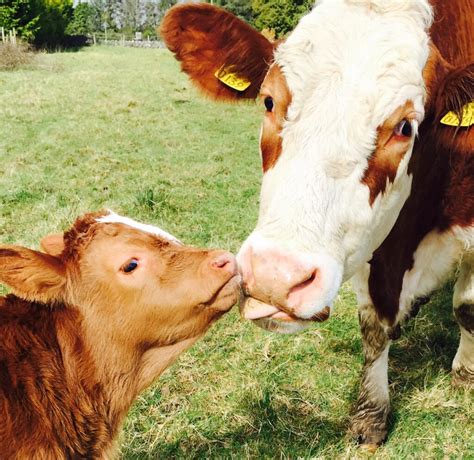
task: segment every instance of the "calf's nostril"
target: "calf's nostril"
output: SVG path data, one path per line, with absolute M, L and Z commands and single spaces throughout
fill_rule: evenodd
M 235 258 L 232 254 L 228 253 L 224 253 L 219 255 L 212 260 L 210 264 L 213 269 L 222 270 L 229 272 L 237 272 L 237 266 Z

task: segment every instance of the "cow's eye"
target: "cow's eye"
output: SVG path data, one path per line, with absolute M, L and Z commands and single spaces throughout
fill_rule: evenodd
M 268 112 L 272 112 L 274 107 L 274 102 L 272 97 L 268 96 L 264 98 L 264 104 Z
M 398 123 L 394 129 L 394 134 L 397 136 L 401 137 L 408 138 L 412 136 L 412 126 L 410 122 L 406 119 L 403 119 L 402 121 Z
M 121 267 L 121 271 L 122 271 L 125 273 L 129 273 L 134 271 L 138 266 L 138 260 L 134 258 L 133 258 L 128 261 Z

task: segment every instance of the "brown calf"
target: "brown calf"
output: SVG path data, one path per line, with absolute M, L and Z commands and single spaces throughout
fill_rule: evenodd
M 179 354 L 191 346 L 211 324 L 235 304 L 240 289 L 234 257 L 227 252 L 189 248 L 173 241 L 122 223 L 125 219 L 115 215 L 106 216 L 105 222 L 97 221 L 101 214 L 89 214 L 77 220 L 73 227 L 60 238 L 56 235 L 44 238 L 42 244 L 47 254 L 17 246 L 0 246 L 0 281 L 11 287 L 14 293 L 0 299 L 0 457 L 21 459 L 110 458 L 114 452 L 114 441 L 123 420 L 135 397 L 167 368 Z

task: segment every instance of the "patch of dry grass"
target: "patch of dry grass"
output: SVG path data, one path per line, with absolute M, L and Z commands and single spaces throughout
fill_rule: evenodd
M 15 70 L 31 64 L 34 59 L 35 55 L 34 53 L 27 44 L 20 42 L 15 43 L 9 42 L 0 42 L 0 70 Z

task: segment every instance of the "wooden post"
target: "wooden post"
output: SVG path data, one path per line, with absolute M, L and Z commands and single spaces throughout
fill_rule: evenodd
M 13 43 L 15 44 L 17 43 L 16 36 L 16 30 L 17 29 L 13 28 L 13 35 L 12 33 L 13 39 Z
M 96 45 L 97 44 L 96 39 L 96 35 L 97 34 L 93 33 L 93 44 Z
M 3 25 L 1 28 L 1 33 L 2 43 L 5 43 L 5 31 Z

